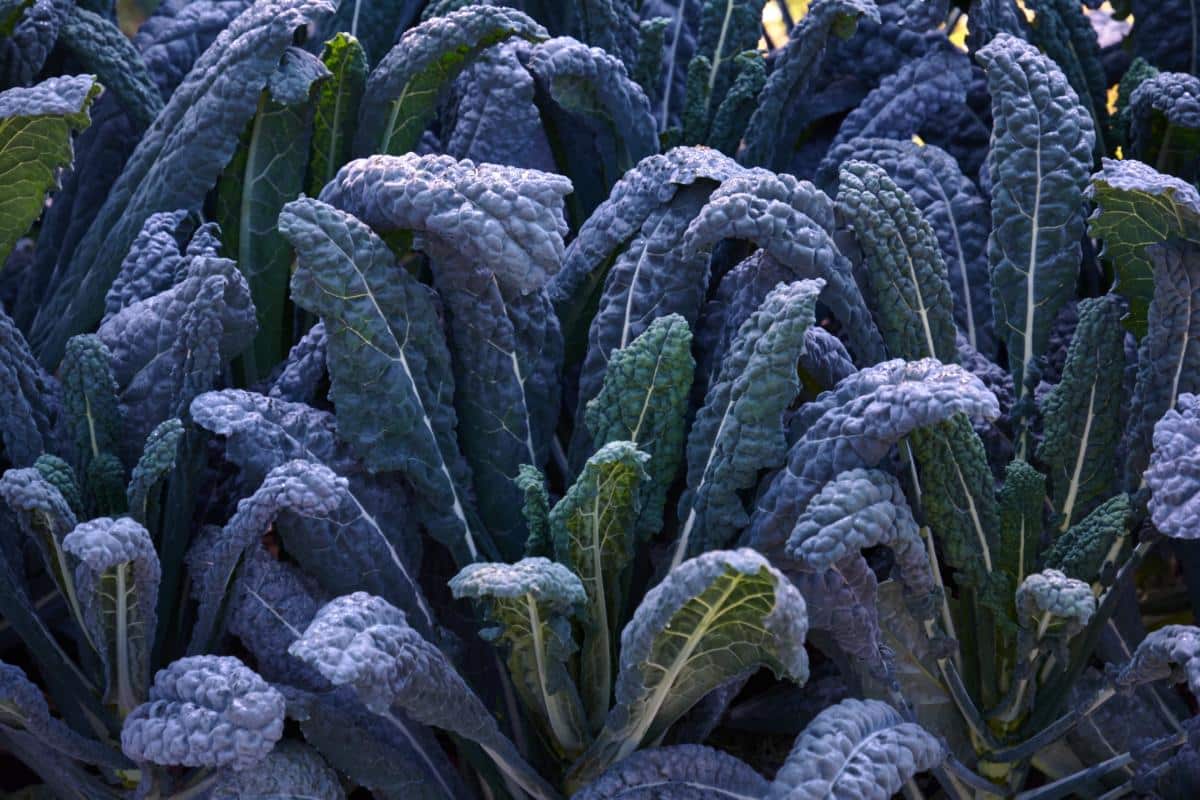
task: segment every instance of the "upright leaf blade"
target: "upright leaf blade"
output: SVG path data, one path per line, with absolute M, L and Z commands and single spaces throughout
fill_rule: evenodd
M 352 34 L 340 32 L 324 44 L 321 60 L 332 77 L 318 86 L 315 102 L 312 141 L 308 167 L 308 194 L 316 197 L 327 182 L 333 179 L 338 169 L 350 159 L 360 103 L 365 89 L 367 74 L 366 56 L 361 45 Z

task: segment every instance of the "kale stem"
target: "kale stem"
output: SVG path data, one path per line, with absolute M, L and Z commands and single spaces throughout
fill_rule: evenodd
M 1084 769 L 1038 788 L 1016 794 L 1016 800 L 1055 800 L 1072 795 L 1078 795 L 1078 791 L 1086 784 L 1090 783 L 1117 769 L 1122 768 L 1134 762 L 1135 758 L 1132 753 L 1128 751 L 1112 757 L 1096 765 Z M 1147 753 L 1161 752 L 1174 749 L 1186 743 L 1187 734 L 1173 734 L 1157 741 L 1145 749 Z
M 976 773 L 957 760 L 953 755 L 949 755 L 943 765 L 947 772 L 956 779 L 961 781 L 978 793 L 1000 797 L 1004 794 L 1002 789 Z

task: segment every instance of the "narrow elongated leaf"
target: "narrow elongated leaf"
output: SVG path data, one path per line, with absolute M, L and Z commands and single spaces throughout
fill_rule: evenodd
M 788 454 L 786 466 L 774 475 L 760 494 L 743 542 L 766 553 L 780 552 L 807 502 L 838 474 L 854 467 L 876 467 L 898 441 L 917 429 L 941 423 L 959 413 L 978 419 L 994 419 L 1000 411 L 995 397 L 978 378 L 960 367 L 926 359 L 917 362 L 889 361 L 862 370 L 842 380 L 833 390 L 821 394 L 815 401 L 805 404 L 793 419 L 791 428 L 797 432 Z
M 648 480 L 641 485 L 636 530 L 641 542 L 650 539 L 661 529 L 666 498 L 683 456 L 686 411 L 694 366 L 690 351 L 692 337 L 686 321 L 679 315 L 673 314 L 656 318 L 644 332 L 626 346 L 614 352 L 606 369 L 603 388 L 587 406 L 584 421 L 596 450 L 613 441 L 629 441 L 651 457 L 646 465 Z
M 1013 587 L 1018 586 L 1035 570 L 1041 538 L 1043 510 L 1046 497 L 1046 477 L 1024 461 L 1015 459 L 1006 466 L 1004 483 L 997 493 L 999 520 L 999 550 L 997 556 L 997 567 L 1011 578 Z
M 1086 196 L 1097 205 L 1088 220 L 1090 234 L 1103 240 L 1102 255 L 1113 264 L 1117 279 L 1113 289 L 1128 300 L 1130 306 L 1125 326 L 1141 339 L 1148 331 L 1147 316 L 1155 285 L 1148 246 L 1172 238 L 1200 239 L 1200 195 L 1190 183 L 1161 173 L 1138 161 L 1103 159 L 1101 170 L 1093 175 Z
M 787 141 L 789 114 L 794 113 L 789 107 L 794 98 L 802 98 L 809 94 L 819 76 L 830 34 L 845 40 L 853 35 L 861 17 L 879 23 L 879 10 L 871 0 L 822 0 L 811 5 L 796 27 L 788 33 L 787 44 L 776 54 L 773 68 L 745 130 L 745 150 L 738 159 L 744 164 L 782 170 L 796 145 L 795 141 Z
M 1107 99 L 1108 81 L 1096 32 L 1082 6 L 1069 0 L 1039 0 L 1033 27 L 1033 42 L 1062 69 L 1083 106 L 1092 118 L 1096 139 L 1096 154 L 1102 156 L 1108 152 L 1105 142 L 1105 132 L 1108 126 Z
M 259 324 L 253 347 L 242 356 L 246 383 L 255 383 L 267 374 L 283 358 L 293 337 L 287 310 L 287 288 L 293 253 L 276 226 L 281 207 L 303 191 L 308 163 L 313 109 L 310 100 L 314 88 L 331 77 L 328 68 L 313 55 L 296 47 L 286 49 L 277 69 L 269 78 L 255 114 L 244 131 L 238 148 L 216 185 L 216 217 L 221 226 L 226 254 L 235 260 L 247 280 Z
M 1102 577 L 1103 569 L 1113 567 L 1120 550 L 1113 550 L 1118 540 L 1126 535 L 1133 509 L 1128 495 L 1119 494 L 1108 501 L 1100 505 L 1056 539 L 1044 556 L 1046 566 L 1061 571 L 1069 577 L 1091 583 Z
M 535 557 L 523 559 L 515 564 L 471 564 L 460 571 L 449 583 L 454 598 L 469 598 L 479 601 L 496 627 L 485 629 L 480 635 L 508 651 L 508 670 L 527 709 L 535 712 L 561 751 L 569 755 L 581 752 L 589 740 L 585 710 L 570 675 L 570 661 L 576 647 L 571 630 L 571 619 L 587 602 L 587 594 L 578 576 L 561 564 Z
M 56 364 L 69 337 L 92 327 L 102 316 L 105 295 L 143 222 L 154 212 L 184 208 L 198 212 L 205 196 L 236 151 L 240 135 L 257 110 L 260 95 L 298 30 L 318 23 L 335 10 L 329 0 L 272 0 L 255 4 L 230 24 L 198 60 L 132 155 L 79 244 L 55 291 L 43 302 L 31 333 L 44 364 Z
M 0 93 L 0 169 L 5 175 L 8 188 L 0 205 L 0 264 L 5 261 L 16 242 L 42 213 L 46 192 L 57 187 L 59 171 L 71 164 L 74 157 L 72 134 L 86 129 L 90 124 L 89 108 L 102 89 L 92 75 L 51 78 L 33 87 L 12 89 Z
M 286 740 L 279 743 L 260 763 L 257 768 L 239 771 L 227 770 L 222 772 L 212 790 L 212 800 L 236 800 L 250 797 L 271 798 L 275 800 L 303 800 L 307 798 L 323 798 L 327 800 L 344 800 L 345 796 L 338 775 L 324 760 L 316 750 L 294 741 Z
M 110 363 L 112 356 L 105 344 L 94 334 L 76 336 L 68 341 L 60 371 L 63 390 L 64 419 L 73 445 L 73 460 L 76 471 L 85 475 L 89 464 L 103 454 L 119 452 L 122 434 L 122 416 L 118 405 L 116 380 Z
M 184 433 L 182 422 L 177 418 L 171 418 L 159 424 L 147 437 L 141 456 L 133 469 L 127 490 L 128 507 L 135 520 L 146 526 L 151 494 L 159 482 L 163 480 L 174 470 L 179 445 Z
M 1036 359 L 1045 352 L 1053 319 L 1074 290 L 1081 257 L 1080 243 L 1083 232 L 1082 195 L 1090 166 L 1094 140 L 1093 123 L 1059 68 L 1034 47 L 1008 34 L 999 34 L 977 54 L 986 71 L 993 105 L 994 129 L 987 162 L 992 186 L 992 230 L 988 245 L 996 326 L 1003 335 L 1018 397 L 1030 396 L 1033 387 L 1025 380 Z
M 768 666 L 779 677 L 803 684 L 808 676 L 808 659 L 803 645 L 808 626 L 804 600 L 794 586 L 755 551 L 710 551 L 671 570 L 662 582 L 649 591 L 622 634 L 621 663 L 616 692 L 616 703 L 596 741 L 569 772 L 567 784 L 582 785 L 650 741 L 656 741 L 674 721 L 722 682 L 750 668 Z
M 73 4 L 67 0 L 34 0 L 17 4 L 6 4 L 4 38 L 0 40 L 0 86 L 26 86 L 34 81 L 53 49 L 65 18 L 69 15 Z
M 526 763 L 510 740 L 500 731 L 493 716 L 441 652 L 407 624 L 405 614 L 379 598 L 360 592 L 338 598 L 323 607 L 301 637 L 289 647 L 289 653 L 315 668 L 335 686 L 351 686 L 369 710 L 386 717 L 394 705 L 419 723 L 440 727 L 481 745 L 506 775 L 537 800 L 553 800 L 558 794 Z
M 436 113 L 439 96 L 466 65 L 488 47 L 515 36 L 531 41 L 540 41 L 548 38 L 545 29 L 516 9 L 480 5 L 465 8 L 424 22 L 406 32 L 369 75 L 363 99 L 354 149 L 358 156 L 377 154 L 403 154 L 411 151 Z
M 103 86 L 112 91 L 130 119 L 134 120 L 139 131 L 144 131 L 163 107 L 163 101 L 136 47 L 113 22 L 84 8 L 74 7 L 64 19 L 59 34 L 59 42 L 72 52 L 86 70 L 95 74 Z
M 327 379 L 327 347 L 328 341 L 323 323 L 318 320 L 291 349 L 269 391 L 271 397 L 297 403 L 313 403 L 321 393 L 321 383 Z
M 738 54 L 755 48 L 760 33 L 761 7 L 753 0 L 701 0 L 695 48 L 687 72 L 686 105 L 682 110 L 684 121 L 684 136 L 687 144 L 700 144 L 707 141 L 708 130 L 712 119 L 734 80 L 734 61 Z
M 750 520 L 738 492 L 753 486 L 760 471 L 780 467 L 787 453 L 782 416 L 800 389 L 795 365 L 805 346 L 805 332 L 814 322 L 815 304 L 824 282 L 818 279 L 781 285 L 769 294 L 761 307 L 742 325 L 694 422 L 687 444 L 688 485 L 679 502 L 678 517 L 684 521 L 675 547 L 673 564 L 708 550 L 726 546 Z
M 1185 180 L 1195 180 L 1197 176 L 1196 160 L 1200 153 L 1200 119 L 1195 110 L 1200 97 L 1200 79 L 1188 73 L 1164 72 L 1147 78 L 1139 84 L 1130 97 L 1130 156 L 1154 167 L 1164 173 L 1176 175 Z
M 755 168 L 727 179 L 692 222 L 685 237 L 684 246 L 687 251 L 708 250 L 725 238 L 740 239 L 752 242 L 790 271 L 792 280 L 822 278 L 825 282 L 820 299 L 841 322 L 855 354 L 866 363 L 875 363 L 883 358 L 884 346 L 845 258 L 834 243 L 835 220 L 833 204 L 827 196 L 809 182 Z
M 1048 467 L 1053 507 L 1058 516 L 1058 531 L 1064 531 L 1085 515 L 1098 500 L 1111 496 L 1116 482 L 1117 450 L 1122 430 L 1123 383 L 1125 366 L 1124 332 L 1120 326 L 1122 304 L 1117 296 L 1109 294 L 1097 299 L 1085 299 L 1079 303 L 1079 317 L 1060 382 L 1041 403 L 1044 426 L 1043 439 L 1037 450 L 1038 458 Z
M 648 455 L 638 450 L 632 442 L 616 441 L 606 445 L 589 459 L 581 474 L 563 498 L 551 509 L 549 518 L 556 560 L 569 566 L 582 581 L 587 597 L 587 623 L 580 659 L 580 681 L 590 724 L 598 730 L 609 708 L 614 650 L 613 635 L 624 617 L 627 574 L 633 561 L 640 486 L 649 478 L 645 471 Z
M 126 307 L 167 290 L 185 276 L 189 261 L 188 255 L 219 255 L 220 233 L 214 222 L 195 227 L 187 211 L 182 209 L 170 212 L 158 212 L 148 217 L 123 260 L 119 272 L 106 294 L 103 323 Z
M 1200 305 L 1200 244 L 1182 240 L 1173 240 L 1148 248 L 1154 275 L 1154 293 L 1148 312 L 1148 333 L 1138 347 L 1137 373 L 1122 450 L 1125 454 L 1124 489 L 1135 492 L 1143 483 L 1143 474 L 1150 461 L 1154 427 L 1177 402 L 1183 393 L 1200 391 L 1200 316 L 1196 310 Z
M 150 680 L 150 653 L 155 634 L 157 597 L 161 572 L 158 557 L 146 528 L 128 518 L 116 519 L 101 517 L 79 525 L 63 539 L 62 548 L 76 559 L 75 581 L 85 622 L 104 662 L 106 679 L 105 702 L 116 707 L 124 718 L 147 698 Z
M 765 60 L 759 51 L 745 51 L 735 59 L 737 77 L 715 114 L 708 137 L 708 145 L 730 155 L 736 155 L 744 134 L 747 119 L 751 116 L 758 103 L 758 97 L 767 80 Z
M 490 543 L 469 508 L 467 469 L 454 439 L 455 413 L 448 401 L 454 394 L 449 358 L 429 291 L 396 266 L 389 247 L 358 219 L 316 200 L 304 199 L 288 203 L 280 217 L 279 229 L 297 251 L 300 264 L 291 281 L 295 302 L 322 317 L 329 337 L 328 364 L 331 377 L 331 398 L 338 409 L 339 429 L 372 470 L 401 470 L 421 490 L 432 532 L 465 564 L 490 551 Z M 397 405 L 409 410 L 397 414 Z
M 908 722 L 892 707 L 882 701 L 847 699 L 823 711 L 805 728 L 765 796 L 770 800 L 805 800 L 823 798 L 842 800 L 886 800 L 901 790 L 904 784 L 918 773 L 939 766 L 949 754 L 938 739 L 916 723 Z
M 864 256 L 863 272 L 868 288 L 868 300 L 890 355 L 912 360 L 929 357 L 949 362 L 956 360 L 955 329 L 952 310 L 953 302 L 944 264 L 933 230 L 905 191 L 896 185 L 881 167 L 859 161 L 850 161 L 842 164 L 838 201 L 839 208 L 853 229 Z
M 317 196 L 326 183 L 333 179 L 338 169 L 350 160 L 360 104 L 365 88 L 367 73 L 366 57 L 362 46 L 352 33 L 339 32 L 324 45 L 321 60 L 331 77 L 318 85 L 315 99 L 311 148 L 309 157 L 307 190 L 310 196 Z M 361 4 L 367 0 L 356 0 Z

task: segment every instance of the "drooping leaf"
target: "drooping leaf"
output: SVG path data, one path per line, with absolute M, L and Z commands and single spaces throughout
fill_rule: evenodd
M 34 467 L 49 484 L 59 491 L 66 503 L 77 516 L 82 512 L 83 505 L 78 480 L 75 472 L 65 460 L 51 454 L 43 453 L 34 463 Z
M 162 109 L 163 101 L 136 47 L 112 21 L 76 5 L 64 18 L 59 31 L 59 40 L 80 62 L 85 70 L 94 73 L 103 86 L 114 93 L 126 115 L 135 122 L 138 131 L 144 131 Z
M 1154 426 L 1152 451 L 1149 468 L 1145 471 L 1143 480 L 1151 492 L 1149 507 L 1151 518 L 1159 532 L 1173 538 L 1192 539 L 1200 535 L 1195 524 L 1196 505 L 1200 502 L 1200 398 L 1193 394 L 1186 393 L 1178 396 L 1175 407 L 1168 410 Z
M 574 800 L 650 800 L 669 792 L 673 796 L 707 800 L 726 797 L 761 797 L 767 790 L 768 782 L 745 762 L 720 750 L 692 743 L 639 751 L 618 762 L 572 796 Z
M 581 752 L 590 739 L 584 707 L 570 675 L 570 661 L 577 648 L 571 632 L 571 620 L 589 600 L 579 577 L 562 564 L 534 556 L 512 564 L 472 564 L 462 569 L 449 583 L 455 599 L 470 598 L 479 602 L 496 626 L 481 631 L 481 635 L 506 650 L 509 673 L 527 709 L 535 712 L 563 753 L 571 755 Z
M 1122 303 L 1117 296 L 1109 294 L 1099 298 L 1082 300 L 1079 304 L 1079 317 L 1060 382 L 1040 403 L 1044 420 L 1043 437 L 1036 454 L 1048 469 L 1053 507 L 1058 516 L 1057 529 L 1063 532 L 1085 515 L 1098 500 L 1111 496 L 1117 477 L 1117 449 L 1122 431 L 1123 375 L 1125 367 L 1124 332 L 1120 325 Z
M 627 577 L 635 551 L 640 486 L 650 478 L 644 468 L 650 457 L 629 441 L 616 441 L 607 444 L 590 458 L 579 476 L 563 498 L 550 510 L 549 519 L 556 560 L 568 566 L 582 580 L 587 600 L 587 620 L 580 658 L 580 683 L 589 721 L 593 729 L 598 729 L 608 711 L 613 679 L 614 635 L 625 613 Z
M 1200 100 L 1200 79 L 1188 73 L 1162 72 L 1141 82 L 1130 98 L 1129 156 L 1153 166 L 1160 171 L 1192 182 L 1200 175 L 1196 163 L 1200 155 L 1200 115 L 1197 111 L 1197 104 Z
M 510 8 L 480 5 L 467 7 L 443 16 L 430 19 L 406 31 L 369 75 L 363 97 L 354 148 L 355 155 L 389 154 L 398 155 L 413 150 L 429 122 L 435 117 L 439 97 L 461 70 L 489 46 L 515 36 L 532 42 L 547 39 L 546 30 L 521 12 Z
M 849 264 L 834 242 L 835 221 L 833 204 L 827 196 L 809 182 L 755 168 L 746 170 L 724 181 L 689 227 L 684 239 L 685 252 L 706 251 L 724 239 L 740 239 L 752 242 L 789 270 L 791 280 L 821 278 L 826 281 L 819 300 L 830 308 L 841 324 L 856 355 L 866 363 L 873 363 L 883 357 L 883 343 L 852 275 Z
M 386 244 L 354 217 L 313 199 L 301 199 L 286 205 L 278 228 L 298 252 L 299 266 L 291 281 L 294 301 L 322 317 L 329 338 L 327 359 L 331 378 L 330 396 L 338 410 L 339 434 L 347 438 L 371 470 L 400 470 L 422 491 L 431 530 L 465 565 L 491 550 L 490 542 L 474 516 L 467 494 L 468 473 L 454 437 L 453 381 L 447 352 L 429 290 L 397 266 Z M 397 414 L 398 405 L 409 411 Z
M 686 321 L 677 314 L 657 317 L 637 338 L 613 353 L 607 364 L 602 390 L 587 404 L 584 421 L 595 451 L 613 441 L 629 441 L 650 457 L 646 465 L 648 480 L 641 485 L 636 529 L 639 540 L 647 541 L 661 529 L 666 498 L 683 457 L 686 412 L 694 365 L 690 350 L 692 337 Z
M 794 586 L 755 551 L 742 549 L 733 551 L 711 551 L 671 569 L 663 581 L 648 592 L 622 634 L 621 665 L 616 691 L 616 703 L 597 739 L 573 767 L 567 778 L 568 785 L 583 785 L 648 742 L 656 741 L 674 721 L 723 681 L 750 668 L 768 666 L 777 676 L 802 684 L 808 677 L 808 660 L 803 645 L 808 626 L 804 600 Z
M 361 41 L 368 65 L 377 64 L 390 50 L 402 33 L 418 21 L 422 5 L 426 5 L 425 0 L 401 0 L 383 3 L 372 0 L 348 0 L 339 4 L 336 13 L 319 28 L 320 34 L 318 41 L 326 41 L 340 32 L 345 32 Z M 425 7 L 433 7 L 432 2 Z
M 62 549 L 76 559 L 75 582 L 84 621 L 104 663 L 106 681 L 105 702 L 116 706 L 122 718 L 147 699 L 150 677 L 150 654 L 155 635 L 157 599 L 161 570 L 157 553 L 146 529 L 132 519 L 100 517 L 79 525 L 62 540 Z
M 813 324 L 816 301 L 825 283 L 819 279 L 780 285 L 768 295 L 760 308 L 741 326 L 693 424 L 687 443 L 687 488 L 679 500 L 678 517 L 682 522 L 674 552 L 673 566 L 697 554 L 728 545 L 749 520 L 739 492 L 753 486 L 760 471 L 780 467 L 787 453 L 782 415 L 800 390 L 795 365 L 805 346 L 805 331 Z
M 1183 393 L 1200 391 L 1200 316 L 1195 313 L 1200 291 L 1200 261 L 1197 257 L 1199 245 L 1191 241 L 1171 240 L 1148 248 L 1154 279 L 1154 293 L 1148 311 L 1148 332 L 1138 347 L 1137 374 L 1121 450 L 1124 454 L 1124 489 L 1136 492 L 1144 480 L 1143 474 L 1150 462 L 1155 425 L 1176 405 Z
M 34 87 L 10 89 L 0 93 L 0 165 L 8 188 L 0 205 L 0 265 L 5 261 L 16 242 L 42 213 L 46 192 L 58 187 L 58 172 L 71 164 L 74 157 L 72 135 L 90 126 L 89 108 L 102 89 L 92 75 L 50 78 Z
M 6 461 L 15 466 L 27 466 L 32 464 L 54 439 L 52 429 L 59 416 L 59 388 L 56 380 L 44 371 L 33 356 L 24 336 L 11 319 L 0 308 L 0 402 L 5 411 L 0 417 L 0 440 Z
M 172 95 L 147 135 L 143 137 L 79 243 L 52 294 L 43 302 L 31 331 L 39 357 L 44 364 L 56 364 L 69 337 L 90 328 L 102 317 L 105 294 L 144 221 L 154 212 L 184 208 L 198 212 L 205 196 L 235 152 L 241 132 L 257 110 L 260 95 L 298 30 L 317 23 L 333 12 L 334 6 L 326 0 L 273 0 L 255 4 L 225 28 Z
M 918 773 L 939 766 L 948 755 L 944 745 L 934 736 L 916 723 L 908 722 L 892 707 L 882 701 L 846 699 L 822 712 L 806 727 L 764 797 L 773 800 L 803 800 L 833 797 L 839 800 L 885 800 L 895 794 Z
M 853 230 L 864 257 L 862 272 L 866 279 L 868 301 L 891 356 L 914 360 L 927 356 L 951 363 L 957 356 L 953 304 L 945 267 L 934 231 L 905 191 L 896 185 L 882 168 L 865 162 L 851 161 L 842 164 L 838 200 L 839 209 Z
M 148 701 L 137 708 L 126 720 L 121 733 L 121 744 L 123 752 L 136 762 L 201 767 L 227 767 L 235 771 L 252 768 L 266 757 L 283 734 L 285 705 L 283 695 L 233 656 L 201 655 L 177 660 L 158 672 L 150 689 Z
M 807 502 L 839 473 L 858 467 L 875 468 L 897 442 L 917 429 L 941 423 L 959 413 L 978 419 L 992 419 L 1000 413 L 996 398 L 979 379 L 960 367 L 926 359 L 917 362 L 889 361 L 862 370 L 842 380 L 833 390 L 823 393 L 814 401 L 804 405 L 792 421 L 791 445 L 786 465 L 761 490 L 743 543 L 767 553 L 780 552 Z
M 1138 646 L 1131 659 L 1114 672 L 1113 683 L 1120 689 L 1127 690 L 1135 686 L 1157 680 L 1168 680 L 1172 683 L 1187 683 L 1190 690 L 1194 692 L 1200 691 L 1200 630 L 1193 626 L 1185 625 L 1167 625 L 1147 635 Z
M 988 156 L 993 230 L 989 238 L 988 249 L 996 326 L 1002 333 L 1018 398 L 1026 398 L 1033 390 L 1026 379 L 1037 358 L 1045 351 L 1052 322 L 1064 303 L 1073 294 L 1080 261 L 1080 243 L 1083 233 L 1082 194 L 1091 164 L 1094 134 L 1092 121 L 1059 68 L 1034 47 L 1008 34 L 999 34 L 977 54 L 988 75 L 994 122 L 992 144 Z
M 317 321 L 291 349 L 269 391 L 269 396 L 290 402 L 312 404 L 321 391 L 321 384 L 327 377 L 327 359 L 328 339 L 323 322 Z
M 239 771 L 228 770 L 222 772 L 212 790 L 212 800 L 234 800 L 251 797 L 272 798 L 276 800 L 301 800 L 305 798 L 323 798 L 327 800 L 344 800 L 345 796 L 338 775 L 322 758 L 316 750 L 294 741 L 286 740 L 281 742 L 263 759 L 258 768 Z
M 407 624 L 405 614 L 378 597 L 359 592 L 335 599 L 322 608 L 302 636 L 289 647 L 289 653 L 315 668 L 335 686 L 351 686 L 369 710 L 386 717 L 395 705 L 417 722 L 439 727 L 480 744 L 508 777 L 537 800 L 552 800 L 558 795 L 525 761 L 508 738 L 499 729 L 495 719 L 442 653 Z
M 797 98 L 803 98 L 815 87 L 825 55 L 827 42 L 831 35 L 846 39 L 853 35 L 861 17 L 879 23 L 879 10 L 871 0 L 825 0 L 812 3 L 796 27 L 789 32 L 787 44 L 776 54 L 773 68 L 745 130 L 746 150 L 739 158 L 742 164 L 783 170 L 797 142 L 787 140 L 789 114 L 796 113 L 788 107 Z
M 68 342 L 59 373 L 63 392 L 64 422 L 73 446 L 72 457 L 76 471 L 85 475 L 91 461 L 105 453 L 119 452 L 122 436 L 122 415 L 118 407 L 116 382 L 110 362 L 112 357 L 110 351 L 98 337 L 92 334 L 73 337 Z
M 1147 246 L 1173 238 L 1200 239 L 1200 195 L 1190 183 L 1160 173 L 1139 161 L 1103 159 L 1101 171 L 1095 174 L 1085 195 L 1098 206 L 1088 219 L 1090 234 L 1103 240 L 1102 255 L 1114 265 L 1117 278 L 1114 290 L 1127 299 L 1130 304 L 1125 326 L 1140 338 L 1146 336 L 1148 307 L 1156 285 Z

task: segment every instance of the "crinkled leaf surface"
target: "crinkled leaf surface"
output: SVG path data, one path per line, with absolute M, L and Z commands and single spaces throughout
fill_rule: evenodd
M 720 798 L 761 797 L 767 790 L 768 782 L 744 762 L 722 751 L 700 745 L 685 744 L 639 751 L 613 765 L 605 773 L 573 795 L 573 800 L 652 800 L 657 797 L 690 798 L 694 800 L 716 800 Z
M 1200 529 L 1196 524 L 1200 496 L 1200 397 L 1186 393 L 1179 396 L 1176 407 L 1167 411 L 1154 427 L 1153 452 L 1143 479 L 1151 492 L 1149 509 L 1156 528 L 1162 533 L 1173 538 L 1190 539 L 1200 537 Z

